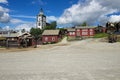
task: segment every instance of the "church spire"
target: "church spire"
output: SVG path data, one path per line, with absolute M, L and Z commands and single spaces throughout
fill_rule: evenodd
M 40 11 L 40 15 L 44 15 L 43 10 L 41 7 Z

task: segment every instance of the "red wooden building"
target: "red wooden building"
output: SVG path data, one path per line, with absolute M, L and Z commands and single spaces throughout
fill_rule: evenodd
M 51 42 L 55 43 L 58 42 L 61 38 L 60 30 L 45 30 L 42 35 L 42 43 L 53 43 Z
M 68 29 L 68 36 L 71 37 L 90 37 L 94 36 L 95 32 L 95 27 L 75 27 L 77 28 Z
M 68 33 L 68 38 L 73 38 L 71 39 L 76 38 L 76 30 L 72 28 L 73 29 L 67 29 Z
M 94 33 L 95 29 L 95 27 L 79 27 L 77 28 L 76 29 L 76 36 L 84 36 L 89 37 L 94 36 L 95 31 Z

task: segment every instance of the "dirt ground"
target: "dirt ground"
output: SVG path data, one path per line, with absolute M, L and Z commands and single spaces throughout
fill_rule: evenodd
M 120 80 L 120 43 L 113 43 L 101 42 L 101 39 L 88 39 L 80 41 L 67 42 L 65 37 L 64 40 L 57 44 L 52 45 L 48 45 L 38 46 L 38 48 L 30 48 L 26 50 L 19 51 L 0 51 L 0 80 Z

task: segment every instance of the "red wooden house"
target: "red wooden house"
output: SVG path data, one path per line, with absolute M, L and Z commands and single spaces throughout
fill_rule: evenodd
M 78 36 L 89 37 L 94 36 L 95 32 L 93 31 L 95 31 L 95 27 L 77 27 L 76 30 L 76 36 Z
M 68 37 L 90 37 L 94 36 L 95 32 L 95 27 L 75 27 L 77 28 L 72 28 L 67 30 L 68 32 Z
M 60 30 L 45 30 L 42 35 L 42 43 L 54 43 L 58 42 L 61 38 Z
M 70 29 L 71 28 L 67 29 L 68 33 L 67 36 L 68 34 L 68 38 L 73 38 L 71 39 L 76 38 L 76 30 L 72 28 Z

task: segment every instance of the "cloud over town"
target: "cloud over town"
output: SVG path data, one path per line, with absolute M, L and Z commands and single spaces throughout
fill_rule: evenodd
M 57 16 L 53 14 L 51 15 L 46 15 L 47 17 L 47 22 L 56 21 L 57 21 L 58 27 L 59 25 L 62 26 L 60 25 L 64 26 L 75 25 L 79 25 L 84 22 L 88 22 L 86 23 L 91 26 L 100 24 L 101 25 L 105 25 L 105 23 L 109 21 L 114 22 L 119 21 L 120 19 L 120 14 L 115 15 L 117 14 L 114 13 L 120 13 L 119 4 L 120 4 L 120 0 L 115 0 L 114 2 L 111 0 L 79 0 L 75 3 L 74 4 L 72 0 L 68 2 L 70 3 L 68 4 L 72 4 L 67 8 L 64 8 L 62 13 L 60 14 L 62 15 Z M 32 15 L 32 16 L 25 14 L 12 14 L 12 15 L 10 14 L 11 10 L 10 8 L 9 10 L 9 6 L 1 6 L 4 5 L 10 5 L 8 1 L 6 0 L 0 0 L 0 4 L 3 4 L 1 5 L 0 6 L 0 23 L 6 24 L 7 23 L 14 25 L 16 26 L 14 27 L 18 27 L 22 25 L 26 25 L 31 26 L 29 25 L 33 23 L 36 24 L 36 14 Z M 45 5 L 47 6 L 49 3 L 42 0 L 39 0 L 37 1 L 34 0 L 30 2 L 34 5 L 39 4 L 39 6 L 43 7 Z M 34 18 L 34 21 L 30 21 L 31 19 L 33 20 Z
M 120 20 L 120 19 L 119 15 L 113 15 L 109 17 L 107 15 L 119 12 L 120 10 L 117 8 L 120 6 L 118 6 L 120 2 L 119 0 L 113 1 L 115 2 L 114 4 L 112 0 L 98 0 L 100 1 L 96 0 L 87 0 L 84 2 L 79 1 L 77 4 L 74 4 L 70 7 L 64 10 L 63 14 L 59 17 L 58 22 L 60 24 L 68 24 L 79 25 L 81 23 L 86 21 L 89 25 L 94 25 L 96 22 L 97 20 L 100 24 L 104 24 L 103 25 L 108 21 L 116 21 Z
M 5 23 L 9 22 L 10 18 L 9 13 L 10 10 L 7 8 L 0 6 L 0 23 Z M 0 0 L 0 4 L 8 5 L 6 4 L 9 3 L 5 0 Z

